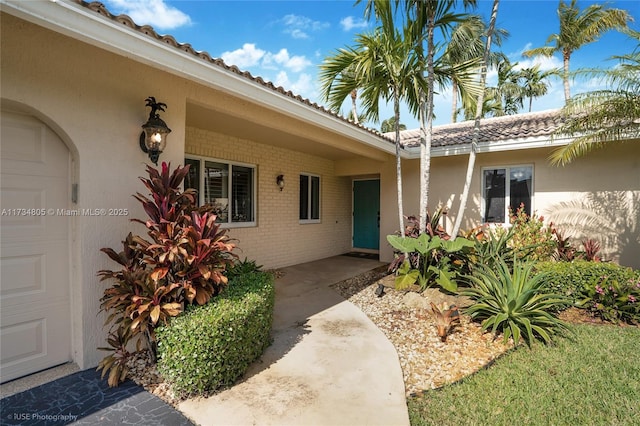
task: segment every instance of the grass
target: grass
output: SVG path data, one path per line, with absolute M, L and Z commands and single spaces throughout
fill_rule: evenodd
M 575 336 L 568 338 L 557 338 L 554 346 L 534 345 L 531 350 L 522 346 L 499 359 L 490 367 L 453 385 L 426 392 L 422 395 L 408 400 L 411 425 L 637 425 L 640 417 L 640 328 L 611 326 L 575 325 Z

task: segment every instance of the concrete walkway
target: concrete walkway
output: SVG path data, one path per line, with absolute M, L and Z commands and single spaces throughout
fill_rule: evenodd
M 273 331 L 274 340 L 261 359 L 250 368 L 242 382 L 211 397 L 186 400 L 180 404 L 179 411 L 200 425 L 409 425 L 402 374 L 396 350 L 384 335 L 360 310 L 328 286 L 382 265 L 376 261 L 343 256 L 339 256 L 282 269 L 285 275 L 276 280 L 276 298 Z

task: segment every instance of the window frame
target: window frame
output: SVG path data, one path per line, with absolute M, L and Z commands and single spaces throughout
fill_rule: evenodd
M 322 217 L 322 179 L 320 175 L 312 173 L 304 172 L 299 172 L 299 179 L 304 176 L 308 178 L 309 183 L 308 187 L 307 204 L 307 214 L 310 218 L 308 219 L 301 219 L 299 213 L 299 224 L 316 224 L 321 223 Z M 313 187 L 311 184 L 312 178 L 318 178 L 318 219 L 312 218 L 311 219 L 312 214 Z M 300 208 L 301 199 L 300 198 L 300 193 L 303 189 L 299 187 L 299 199 L 298 208 Z
M 229 195 L 229 212 L 227 222 L 215 222 L 225 228 L 234 228 L 253 227 L 257 226 L 257 202 L 258 198 L 257 191 L 257 175 L 258 169 L 257 165 L 246 163 L 190 154 L 187 154 L 183 157 L 187 160 L 199 161 L 199 174 L 198 206 L 204 205 L 204 199 L 205 175 L 204 171 L 206 162 L 213 162 L 222 164 L 226 164 L 229 168 L 229 174 L 227 186 L 227 190 Z M 245 222 L 232 222 L 233 215 L 231 198 L 233 181 L 233 166 L 249 168 L 253 170 L 251 183 L 252 185 L 252 212 L 253 220 Z
M 481 167 L 480 174 L 480 199 L 481 205 L 480 211 L 482 223 L 500 225 L 510 225 L 509 218 L 509 209 L 511 198 L 511 180 L 510 178 L 512 169 L 528 167 L 531 171 L 531 187 L 530 192 L 531 214 L 535 211 L 535 169 L 534 164 L 528 163 L 523 164 L 519 164 L 492 166 L 487 166 Z M 486 205 L 485 190 L 486 192 L 484 173 L 488 170 L 505 170 L 505 197 L 504 218 L 504 222 L 490 222 L 486 221 Z

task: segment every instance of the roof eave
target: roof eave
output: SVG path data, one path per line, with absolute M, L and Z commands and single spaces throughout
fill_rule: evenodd
M 42 0 L 30 1 L 0 0 L 2 11 L 51 30 L 111 52 L 217 90 L 248 99 L 267 108 L 357 140 L 364 144 L 394 155 L 394 146 L 384 139 L 363 128 L 349 123 L 333 115 L 275 91 L 259 83 L 208 62 L 194 55 L 169 45 L 165 45 L 142 33 L 134 31 L 89 9 L 65 0 Z
M 483 142 L 478 143 L 477 153 L 487 153 L 519 150 L 554 147 L 567 145 L 573 138 L 552 138 L 550 135 L 536 137 Z M 471 144 L 462 144 L 458 145 L 432 147 L 431 152 L 431 157 L 438 157 L 462 155 L 468 155 L 471 150 Z M 406 148 L 410 159 L 415 159 L 420 158 L 420 151 L 419 147 Z

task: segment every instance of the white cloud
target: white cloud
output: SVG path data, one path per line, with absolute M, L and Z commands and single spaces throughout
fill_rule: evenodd
M 562 61 L 554 56 L 550 57 L 542 56 L 536 56 L 531 58 L 527 58 L 518 61 L 518 63 L 515 67 L 516 70 L 520 70 L 526 68 L 531 68 L 537 65 L 539 66 L 541 71 L 544 71 L 561 68 L 563 67 Z
M 329 27 L 329 23 L 313 20 L 310 18 L 303 16 L 291 14 L 285 16 L 279 21 L 285 25 L 284 33 L 291 35 L 292 38 L 299 39 L 306 39 L 310 37 L 308 32 L 317 32 Z
M 289 32 L 289 34 L 295 39 L 305 39 L 309 38 L 308 34 L 303 31 L 299 29 L 294 29 Z
M 295 56 L 290 56 L 287 49 L 283 48 L 278 53 L 267 53 L 264 57 L 262 64 L 267 68 L 273 68 L 274 63 L 275 64 L 282 66 L 294 72 L 300 72 L 312 64 L 305 56 L 293 55 Z
M 129 16 L 139 25 L 150 25 L 157 29 L 168 30 L 191 24 L 191 20 L 189 16 L 178 9 L 167 4 L 162 0 L 105 0 L 109 7 L 113 9 L 115 13 L 123 13 Z
M 350 31 L 355 28 L 360 29 L 366 28 L 368 26 L 368 22 L 362 19 L 356 19 L 355 20 L 353 16 L 349 16 L 344 18 L 340 21 L 341 28 L 342 26 L 343 31 Z
M 562 60 L 555 56 L 548 57 L 540 55 L 532 57 L 524 57 L 523 54 L 525 51 L 530 50 L 533 46 L 531 42 L 527 42 L 523 48 L 516 52 L 508 55 L 509 58 L 512 63 L 518 63 L 515 67 L 516 70 L 520 70 L 526 68 L 531 68 L 537 65 L 539 65 L 541 71 L 545 71 L 558 68 L 562 68 L 563 65 Z
M 313 77 L 309 74 L 305 73 L 300 73 L 295 81 L 290 80 L 289 75 L 284 71 L 280 71 L 277 75 L 274 82 L 275 86 L 281 86 L 286 89 L 305 98 L 314 100 L 318 95 L 315 89 Z
M 235 65 L 242 69 L 254 66 L 260 63 L 260 60 L 266 55 L 266 51 L 256 48 L 256 44 L 250 43 L 245 43 L 242 48 L 231 51 L 223 52 L 221 56 L 225 63 L 229 65 Z

